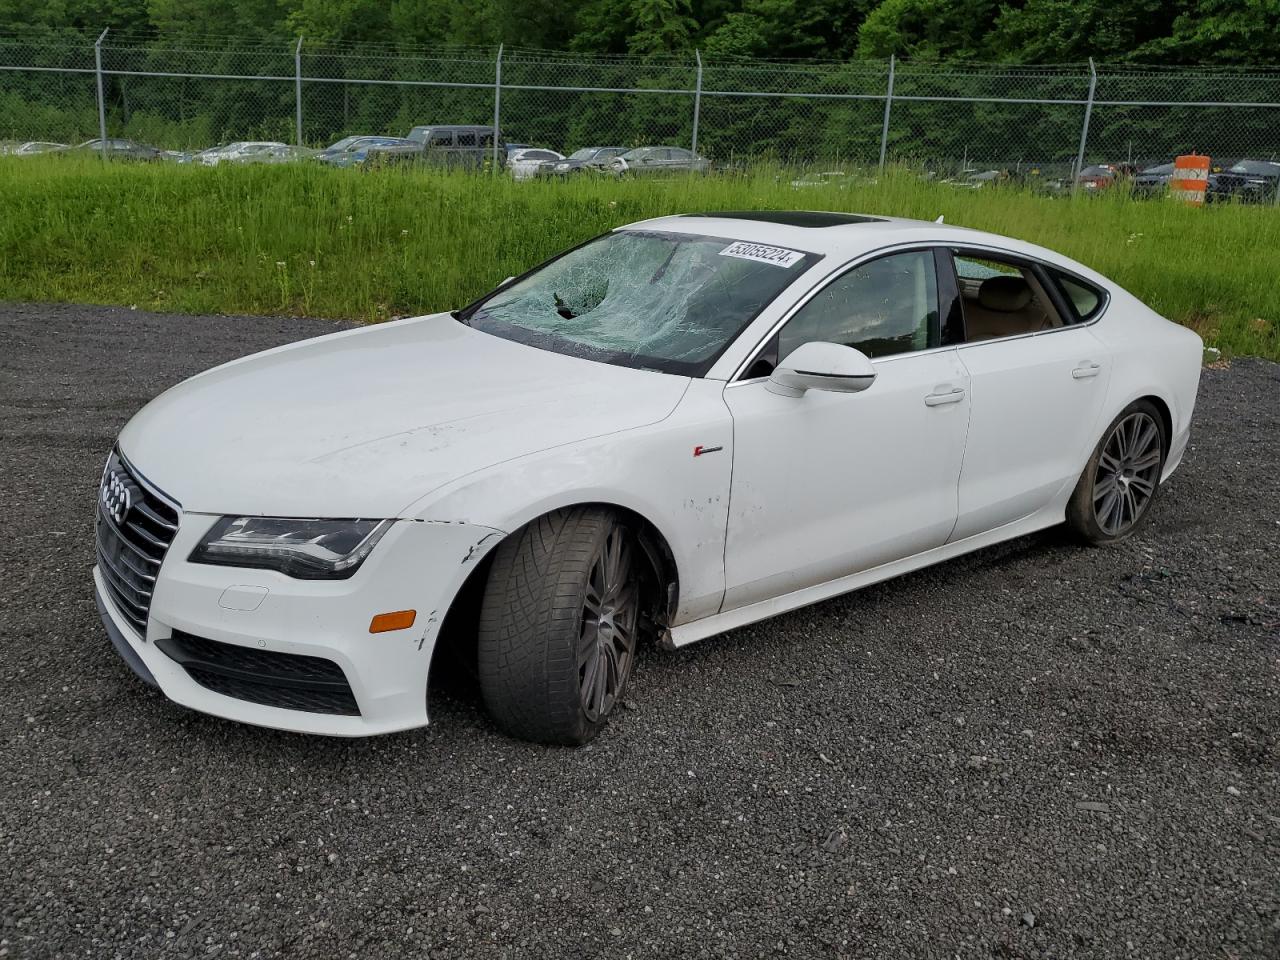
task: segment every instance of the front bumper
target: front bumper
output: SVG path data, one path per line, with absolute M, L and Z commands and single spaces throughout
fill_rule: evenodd
M 427 723 L 427 675 L 436 639 L 450 603 L 479 560 L 503 537 L 500 531 L 467 523 L 396 522 L 353 577 L 334 581 L 301 581 L 270 571 L 188 563 L 186 559 L 216 517 L 183 513 L 173 542 L 158 573 L 145 638 L 122 616 L 104 588 L 101 570 L 93 568 L 97 604 L 113 644 L 134 672 L 179 704 L 217 716 L 276 729 L 340 736 L 363 736 L 413 728 Z M 156 645 L 176 632 L 209 641 L 268 652 L 323 658 L 341 667 L 358 707 L 359 715 L 331 715 L 252 702 L 209 689 Z M 418 611 L 412 628 L 370 635 L 369 622 L 377 613 L 414 609 Z

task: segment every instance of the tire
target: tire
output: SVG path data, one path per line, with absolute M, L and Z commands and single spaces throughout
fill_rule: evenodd
M 578 745 L 595 738 L 624 694 L 634 663 L 639 627 L 640 595 L 635 538 L 613 513 L 601 508 L 575 508 L 544 515 L 507 539 L 497 548 L 482 602 L 478 634 L 478 670 L 482 699 L 499 728 L 518 738 L 549 744 Z
M 1107 428 L 1095 449 L 1071 496 L 1066 513 L 1068 527 L 1085 542 L 1096 545 L 1112 543 L 1128 538 L 1145 523 L 1158 493 L 1168 444 L 1163 418 L 1152 402 L 1139 400 L 1124 409 Z

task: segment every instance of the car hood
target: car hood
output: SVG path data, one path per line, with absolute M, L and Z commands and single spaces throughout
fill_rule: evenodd
M 423 495 L 471 472 L 549 448 L 653 423 L 670 415 L 688 387 L 689 378 L 609 365 L 544 351 L 479 332 L 442 314 L 357 329 L 286 346 L 228 363 L 175 386 L 144 407 L 120 433 L 120 450 L 143 476 L 191 512 L 282 516 L 397 517 Z

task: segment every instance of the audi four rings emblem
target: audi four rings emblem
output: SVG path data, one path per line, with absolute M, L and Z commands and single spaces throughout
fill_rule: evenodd
M 129 483 L 125 480 L 115 471 L 111 471 L 103 482 L 100 495 L 102 503 L 106 511 L 118 524 L 122 523 L 132 507 L 132 493 Z

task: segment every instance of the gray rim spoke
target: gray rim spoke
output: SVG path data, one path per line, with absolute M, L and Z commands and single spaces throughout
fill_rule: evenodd
M 1147 470 L 1158 465 L 1160 461 L 1160 452 L 1157 448 L 1157 450 L 1147 453 L 1133 463 L 1133 469 L 1138 471 Z
M 581 705 L 588 719 L 594 722 L 607 714 L 616 702 L 627 680 L 634 653 L 639 597 L 632 573 L 631 552 L 624 530 L 617 528 L 610 531 L 600 552 L 593 563 L 584 594 L 578 665 Z
M 1125 503 L 1123 494 L 1118 494 L 1113 503 L 1111 514 L 1111 524 L 1114 529 L 1118 529 L 1123 522 L 1123 516 Z

